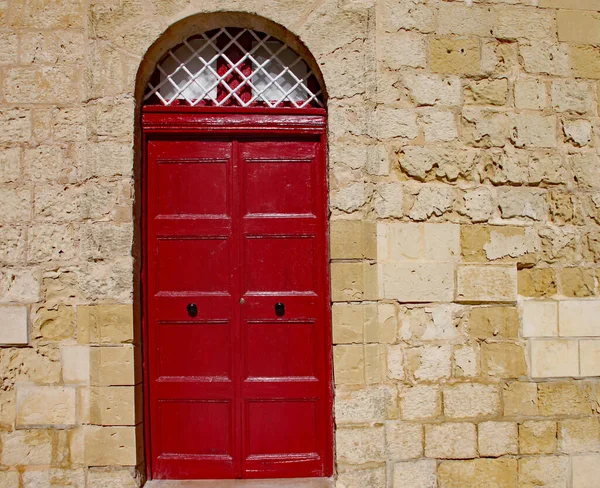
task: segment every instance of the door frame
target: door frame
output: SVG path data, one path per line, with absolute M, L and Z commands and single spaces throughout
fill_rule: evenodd
M 265 108 L 165 106 L 142 106 L 141 111 L 141 127 L 142 131 L 141 146 L 142 155 L 140 176 L 141 203 L 140 232 L 142 259 L 140 274 L 141 292 L 141 338 L 143 382 L 143 423 L 145 469 L 146 479 L 152 480 L 152 471 L 150 409 L 149 389 L 150 385 L 148 354 L 147 294 L 148 290 L 148 254 L 146 233 L 148 226 L 147 200 L 149 196 L 147 188 L 147 142 L 154 136 L 214 134 L 221 135 L 267 135 L 274 136 L 299 135 L 315 135 L 319 137 L 321 155 L 325 164 L 325 174 L 323 175 L 322 196 L 326 206 L 325 213 L 325 245 L 324 260 L 325 294 L 324 333 L 327 340 L 325 346 L 325 364 L 329 382 L 326 401 L 327 415 L 325 478 L 333 475 L 334 449 L 333 445 L 334 425 L 333 400 L 334 388 L 332 355 L 333 351 L 331 309 L 329 240 L 329 223 L 327 157 L 327 118 L 325 109 L 317 108 L 298 109 L 292 108 Z

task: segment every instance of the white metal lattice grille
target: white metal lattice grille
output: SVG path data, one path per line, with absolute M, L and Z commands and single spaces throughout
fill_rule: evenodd
M 256 106 L 279 107 L 286 106 L 298 108 L 323 107 L 322 92 L 317 79 L 304 60 L 288 46 L 272 36 L 254 30 L 237 28 L 221 28 L 188 38 L 181 44 L 170 50 L 157 65 L 156 69 L 148 84 L 144 100 L 150 104 L 174 105 L 178 104 L 222 106 Z

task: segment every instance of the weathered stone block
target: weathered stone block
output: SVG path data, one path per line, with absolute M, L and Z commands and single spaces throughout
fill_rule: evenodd
M 538 391 L 536 383 L 514 382 L 504 384 L 502 393 L 504 406 L 504 415 L 507 416 L 537 415 L 538 411 Z
M 467 486 L 472 487 L 501 488 L 517 488 L 517 459 L 476 459 L 467 461 L 444 461 L 440 463 L 438 470 L 438 480 L 440 488 L 463 488 Z
M 577 376 L 579 373 L 579 358 L 577 341 L 573 340 L 531 340 L 531 371 L 533 377 L 558 377 Z M 556 358 L 562 358 L 558 362 Z
M 330 228 L 330 255 L 331 259 L 372 259 L 376 258 L 376 227 L 374 222 L 367 222 L 360 220 L 341 220 L 337 219 L 331 221 Z
M 559 302 L 559 335 L 568 337 L 571 336 L 590 336 L 595 337 L 600 336 L 600 300 L 565 300 Z
M 558 306 L 559 302 L 553 301 L 534 301 L 531 300 L 523 302 L 523 337 L 550 337 L 558 335 Z
M 351 469 L 351 466 L 338 465 L 338 473 L 336 487 L 343 488 L 353 487 L 380 486 L 385 486 L 386 482 L 386 471 L 384 467 L 380 467 L 363 469 Z
M 365 362 L 363 345 L 338 345 L 334 347 L 334 376 L 336 384 L 364 384 L 365 380 Z
M 0 186 L 0 196 L 3 202 L 3 212 L 0 220 L 4 222 L 17 222 L 21 223 L 29 221 L 31 218 L 31 190 L 28 188 L 21 188 L 17 189 L 4 186 Z
M 373 299 L 377 297 L 377 282 L 376 277 L 377 269 L 374 265 L 367 263 L 344 263 L 334 262 L 331 266 L 332 301 L 357 301 Z
M 522 423 L 519 427 L 519 446 L 521 454 L 552 454 L 556 451 L 557 443 L 557 425 L 555 421 L 529 420 Z
M 15 67 L 6 69 L 4 79 L 2 84 L 7 102 L 15 104 L 31 103 L 64 104 L 74 103 L 81 100 L 81 91 L 82 85 L 81 72 L 72 66 L 45 66 L 43 67 Z
M 433 72 L 442 73 L 453 73 L 458 74 L 462 73 L 472 75 L 479 73 L 481 71 L 480 64 L 480 52 L 479 39 L 475 38 L 469 38 L 465 39 L 448 37 L 446 38 L 434 38 L 429 40 L 429 51 L 430 67 Z
M 596 190 L 600 189 L 600 156 L 592 152 L 582 153 L 567 157 L 571 164 L 575 183 L 579 188 L 586 189 Z
M 437 424 L 425 425 L 425 454 L 427 457 L 447 459 L 468 459 L 477 457 L 477 437 L 475 424 L 469 423 L 445 423 L 443 424 Z
M 544 115 L 533 112 L 527 113 L 524 112 L 513 116 L 513 121 L 511 131 L 511 139 L 516 147 L 536 147 L 551 148 L 556 147 L 557 143 L 556 138 L 556 117 L 553 115 Z
M 503 105 L 506 103 L 508 92 L 508 79 L 494 79 L 492 80 L 486 79 L 484 80 L 470 82 L 464 90 L 465 100 L 466 103 L 486 105 Z
M 539 383 L 538 387 L 539 395 L 539 414 L 545 416 L 572 415 L 589 415 L 592 410 L 592 404 L 587 385 L 581 382 L 556 381 L 552 382 Z
M 539 7 L 544 8 L 557 8 L 566 9 L 581 10 L 600 11 L 600 3 L 596 0 L 539 0 Z
M 387 349 L 387 377 L 394 380 L 402 380 L 405 378 L 404 363 L 404 349 L 402 345 L 389 345 Z
M 462 114 L 463 118 L 462 123 L 462 138 L 468 145 L 472 145 L 476 147 L 505 147 L 510 131 L 510 120 L 506 112 L 502 112 L 498 111 L 467 106 L 463 110 Z
M 436 475 L 436 464 L 435 460 L 419 460 L 421 461 L 403 462 L 394 464 L 393 477 L 393 484 L 394 488 L 411 488 L 415 487 L 424 488 L 437 488 Z
M 570 76 L 571 72 L 569 58 L 569 49 L 567 45 L 558 43 L 553 43 L 545 41 L 524 41 L 519 43 L 519 52 L 523 60 L 525 71 L 532 73 L 545 73 L 560 76 Z
M 3 133 L 0 136 L 0 143 L 20 143 L 28 141 L 32 134 L 32 119 L 30 111 L 26 109 L 9 108 L 11 109 L 6 109 L 0 110 L 0 123 L 4 129 Z
M 592 126 L 589 120 L 562 120 L 562 127 L 564 135 L 564 141 L 569 142 L 578 147 L 584 147 L 592 140 Z
M 561 42 L 576 44 L 583 44 L 600 45 L 600 13 L 594 12 L 587 12 L 571 10 L 557 10 L 558 37 Z
M 397 398 L 398 394 L 395 386 L 387 385 L 379 385 L 377 386 L 362 387 L 352 386 L 341 386 L 336 388 L 335 403 L 335 418 L 338 425 L 350 423 L 381 422 L 385 420 L 396 418 L 397 414 Z
M 28 243 L 28 255 L 31 262 L 72 262 L 78 258 L 79 251 L 78 246 L 79 243 L 72 225 L 38 224 L 30 228 Z
M 441 415 L 441 395 L 439 386 L 419 385 L 401 387 L 400 394 L 400 410 L 401 418 L 406 420 L 429 419 L 437 417 Z
M 451 302 L 454 294 L 454 264 L 446 262 L 413 264 L 405 262 L 389 262 L 379 266 L 382 285 L 381 294 L 383 298 L 395 299 L 405 302 Z
M 462 345 L 454 347 L 453 356 L 453 377 L 463 378 L 474 377 L 478 375 L 480 371 L 480 360 L 479 347 L 475 344 L 471 345 Z
M 336 430 L 337 461 L 352 464 L 363 464 L 367 462 L 382 462 L 385 458 L 385 447 L 384 428 L 380 426 L 371 428 L 340 428 Z
M 92 387 L 90 397 L 90 419 L 91 423 L 99 425 L 115 425 L 134 426 L 141 418 L 141 410 L 142 400 L 140 387 Z
M 364 312 L 365 306 L 360 304 L 335 303 L 332 307 L 333 339 L 334 344 L 353 343 L 363 343 L 363 331 L 365 320 Z
M 111 259 L 118 256 L 131 256 L 133 237 L 133 226 L 127 222 L 127 224 L 115 225 L 111 223 L 97 222 L 82 227 L 81 243 L 83 257 L 89 260 L 98 260 Z
M 469 316 L 467 329 L 470 336 L 478 339 L 499 338 L 518 338 L 519 321 L 517 309 L 513 307 L 506 307 L 478 307 L 472 308 Z
M 110 427 L 88 426 L 85 429 L 85 436 L 84 445 L 85 451 L 84 458 L 86 466 L 135 466 L 138 462 L 136 451 L 138 447 L 136 438 L 138 434 L 135 427 Z
M 515 106 L 520 109 L 541 110 L 547 106 L 547 92 L 545 83 L 542 81 L 534 78 L 526 79 L 516 80 L 514 87 L 514 94 Z
M 579 345 L 580 349 L 580 376 L 600 376 L 600 340 L 582 340 Z
M 595 107 L 593 102 L 594 98 L 594 88 L 589 82 L 573 80 L 562 80 L 552 82 L 550 90 L 553 108 L 557 112 L 574 112 L 580 114 L 584 114 L 590 112 L 595 113 Z
M 18 305 L 8 305 L 4 306 L 0 306 L 0 343 L 5 345 L 12 344 L 19 345 L 27 344 L 29 340 L 28 325 L 28 310 L 26 306 Z
M 396 70 L 406 66 L 416 68 L 423 68 L 426 66 L 427 54 L 427 36 L 418 33 L 402 31 L 394 33 L 384 34 L 381 37 L 381 46 L 387 46 L 387 48 L 378 54 L 378 58 L 386 64 L 391 69 Z
M 383 2 L 377 3 L 378 11 L 377 17 L 378 23 L 386 32 L 396 32 L 401 29 L 410 30 L 416 30 L 424 33 L 433 32 L 435 29 L 436 22 L 434 9 L 424 4 L 416 4 L 412 2 L 398 2 L 394 0 L 388 0 Z
M 4 488 L 8 488 L 15 487 L 19 486 L 19 472 L 15 470 L 16 471 L 4 471 L 0 472 L 0 487 Z
M 459 78 L 454 76 L 443 77 L 443 76 L 419 72 L 409 72 L 402 75 L 403 82 L 409 92 L 411 100 L 418 106 L 447 106 L 449 107 L 460 106 L 461 102 L 461 84 Z
M 419 134 L 419 127 L 417 121 L 417 113 L 411 110 L 383 107 L 379 107 L 375 114 L 377 129 L 377 134 L 378 138 L 387 139 L 399 138 L 410 139 L 415 139 Z
M 103 345 L 125 343 L 133 341 L 133 307 L 130 303 L 126 305 L 117 304 L 77 306 L 77 320 L 78 342 L 85 344 L 89 343 Z
M 482 373 L 499 378 L 516 378 L 527 374 L 527 366 L 525 358 L 525 351 L 523 346 L 519 344 L 504 342 L 486 343 L 481 344 Z
M 439 380 L 443 378 L 449 378 L 451 374 L 451 359 L 452 349 L 450 345 L 427 345 L 425 346 L 411 348 L 407 350 L 407 367 L 410 374 L 417 380 Z
M 386 452 L 388 456 L 395 460 L 399 460 L 416 459 L 422 457 L 423 453 L 423 425 L 404 422 L 394 422 L 388 421 L 385 426 Z
M 75 328 L 73 307 L 64 305 L 60 305 L 55 308 L 43 308 L 34 309 L 33 324 L 33 328 L 32 335 L 37 338 L 41 338 L 47 340 L 57 341 L 74 338 L 75 336 Z
M 495 27 L 497 20 L 497 15 L 496 10 L 487 6 L 466 6 L 458 4 L 446 3 L 441 3 L 438 7 L 438 22 L 436 34 L 445 35 L 488 37 Z
M 62 377 L 64 382 L 70 384 L 80 384 L 87 385 L 90 381 L 90 350 L 88 346 L 76 345 L 78 346 L 61 346 Z
M 562 294 L 568 297 L 584 297 L 593 296 L 595 293 L 595 274 L 593 269 L 577 267 L 568 267 L 561 270 L 559 275 Z
M 31 430 L 15 430 L 11 432 L 3 432 L 1 437 L 2 441 L 2 464 L 6 466 L 49 465 L 52 460 L 52 446 L 53 436 L 51 430 L 37 429 Z
M 421 116 L 421 121 L 423 128 L 424 137 L 426 142 L 447 142 L 452 141 L 458 137 L 457 121 L 453 112 L 447 111 L 432 110 L 424 113 Z
M 516 267 L 488 265 L 482 266 L 459 266 L 457 270 L 457 285 L 456 300 L 463 302 L 511 302 L 516 300 L 517 290 L 517 276 Z
M 66 427 L 75 425 L 76 421 L 76 390 L 74 387 L 48 386 L 33 386 L 19 385 L 17 389 L 17 413 L 16 422 L 18 427 L 34 427 L 47 426 Z
M 517 424 L 513 422 L 501 422 L 489 421 L 480 423 L 477 427 L 478 431 L 478 449 L 480 456 L 493 457 L 497 457 L 509 454 L 518 454 L 518 433 Z
M 370 320 L 370 311 L 374 310 L 368 306 L 365 308 L 369 320 L 365 321 L 365 328 L 364 330 L 366 342 L 383 343 L 392 343 L 396 341 L 398 324 L 397 325 L 396 309 L 393 304 L 378 303 L 377 308 L 376 317 L 372 316 L 374 320 Z
M 533 8 L 510 7 L 512 8 L 501 8 L 498 13 L 498 25 L 495 31 L 496 37 L 504 39 L 518 39 L 523 38 L 541 40 L 555 41 L 557 28 L 555 18 L 553 12 L 540 10 Z
M 85 24 L 85 3 L 81 0 L 60 0 L 48 2 L 32 2 L 28 0 L 16 0 L 11 6 L 8 19 L 9 25 L 15 28 L 41 28 L 45 29 L 64 28 L 82 28 Z
M 558 427 L 559 437 L 559 449 L 566 454 L 570 454 L 596 452 L 600 451 L 600 419 L 593 417 L 594 418 L 572 419 L 559 421 Z
M 421 180 L 427 180 L 434 176 L 443 179 L 450 181 L 456 181 L 459 176 L 468 177 L 473 167 L 476 154 L 475 150 L 469 150 L 458 148 L 451 146 L 436 146 L 404 146 L 399 156 L 399 162 L 401 169 L 414 179 Z
M 567 456 L 542 456 L 538 457 L 519 458 L 519 487 L 534 488 L 542 486 L 567 486 L 569 471 L 569 460 Z
M 557 294 L 556 271 L 551 268 L 530 268 L 518 270 L 518 291 L 519 295 L 538 298 L 545 297 L 551 297 Z
M 600 478 L 600 455 L 586 455 L 582 456 L 576 456 L 572 457 L 572 483 L 573 488 L 594 488 Z
M 477 417 L 490 417 L 496 415 L 500 412 L 500 393 L 499 388 L 495 385 L 490 385 L 475 383 L 462 383 L 444 387 L 444 412 L 447 417 L 455 419 L 461 419 Z
M 85 477 L 85 469 L 46 469 L 48 470 L 32 471 L 27 471 L 23 473 L 23 488 L 37 488 L 43 486 L 68 486 L 74 488 L 86 488 Z
M 569 51 L 573 75 L 578 77 L 596 79 L 600 79 L 600 47 L 585 45 L 571 45 Z
M 445 185 L 428 185 L 421 188 L 413 205 L 408 214 L 409 218 L 415 221 L 423 221 L 433 216 L 440 216 L 451 209 L 455 197 L 453 188 Z
M 127 386 L 134 385 L 136 381 L 135 375 L 134 356 L 134 349 L 132 345 L 123 345 L 114 347 L 94 347 L 90 348 L 90 379 L 92 385 L 105 386 Z
M 373 199 L 375 211 L 378 217 L 400 217 L 404 215 L 403 201 L 404 189 L 402 184 L 397 182 L 381 182 L 376 184 L 373 191 L 374 197 Z

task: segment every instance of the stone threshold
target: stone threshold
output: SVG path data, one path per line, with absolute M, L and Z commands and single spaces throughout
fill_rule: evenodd
M 285 479 L 277 479 L 259 480 L 255 479 L 233 480 L 183 480 L 179 481 L 171 480 L 156 480 L 148 481 L 143 488 L 276 488 L 333 488 L 334 484 L 333 480 L 328 478 L 301 478 L 295 479 L 287 478 Z

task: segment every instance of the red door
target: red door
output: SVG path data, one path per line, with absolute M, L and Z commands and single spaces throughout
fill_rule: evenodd
M 326 226 L 327 217 L 323 117 L 318 129 L 290 131 L 262 116 L 260 131 L 220 127 L 205 131 L 211 123 L 190 112 L 187 129 L 168 134 L 168 130 L 145 127 L 146 163 L 146 342 L 147 402 L 150 474 L 154 478 L 187 479 L 327 476 L 331 474 L 331 384 L 328 276 Z

